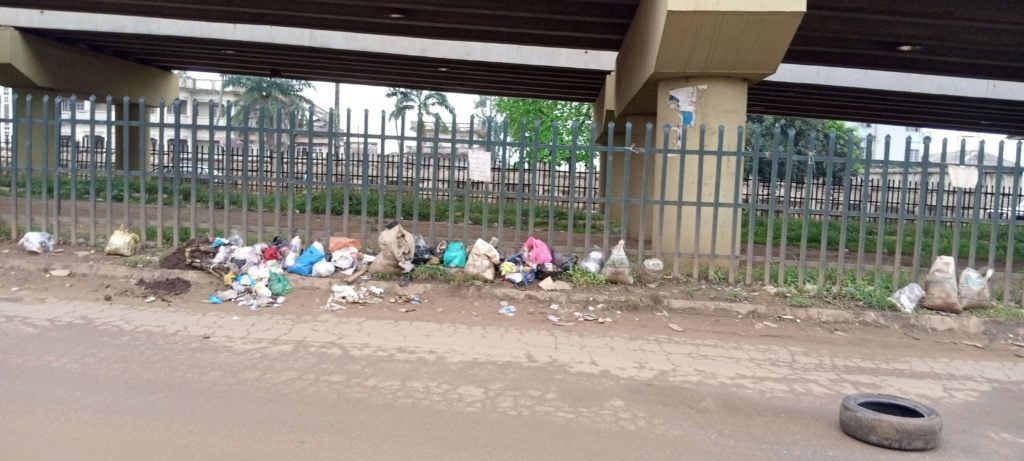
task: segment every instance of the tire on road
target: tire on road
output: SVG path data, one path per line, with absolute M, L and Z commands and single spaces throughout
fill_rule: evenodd
M 842 400 L 839 417 L 841 430 L 848 435 L 863 442 L 886 448 L 909 451 L 921 451 L 933 449 L 938 445 L 942 427 L 941 417 L 934 409 L 914 401 L 896 396 L 880 394 L 854 394 L 846 397 Z

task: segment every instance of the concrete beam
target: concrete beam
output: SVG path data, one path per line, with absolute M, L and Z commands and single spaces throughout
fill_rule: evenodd
M 89 95 L 124 97 L 144 97 L 155 104 L 162 98 L 169 101 L 178 97 L 178 77 L 171 72 L 70 46 L 23 33 L 11 27 L 0 27 L 0 84 L 15 87 L 38 88 L 45 91 L 66 94 L 76 94 L 83 98 Z

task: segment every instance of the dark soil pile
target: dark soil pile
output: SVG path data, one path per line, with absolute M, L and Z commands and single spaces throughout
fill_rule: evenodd
M 143 288 L 144 294 L 154 296 L 175 296 L 187 293 L 191 290 L 192 283 L 187 280 L 177 277 L 173 277 L 160 280 L 152 280 L 150 281 L 143 279 L 138 280 L 136 285 Z
M 174 269 L 178 270 L 197 269 L 188 263 L 190 257 L 194 260 L 205 261 L 212 260 L 216 253 L 216 249 L 209 249 L 211 242 L 208 238 L 202 236 L 190 240 L 186 242 L 163 259 L 160 263 L 160 267 L 166 269 Z

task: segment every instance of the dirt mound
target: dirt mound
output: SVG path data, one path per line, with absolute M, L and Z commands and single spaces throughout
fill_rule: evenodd
M 160 267 L 164 269 L 178 269 L 176 270 L 197 269 L 189 264 L 189 258 L 202 261 L 211 260 L 216 255 L 216 250 L 208 248 L 211 242 L 206 236 L 201 236 L 187 241 L 163 259 L 160 263 Z
M 178 277 L 172 277 L 160 280 L 149 280 L 141 279 L 137 281 L 136 285 L 143 288 L 144 294 L 154 296 L 175 296 L 190 292 L 192 284 L 189 281 Z

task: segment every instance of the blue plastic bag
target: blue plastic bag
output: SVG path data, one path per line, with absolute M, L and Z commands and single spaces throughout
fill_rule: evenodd
M 325 256 L 322 244 L 319 242 L 314 242 L 298 257 L 294 264 L 288 267 L 288 272 L 304 276 L 311 276 L 313 265 L 323 260 Z
M 443 266 L 451 268 L 464 268 L 467 261 L 467 254 L 463 242 L 451 242 L 444 253 L 443 258 Z

